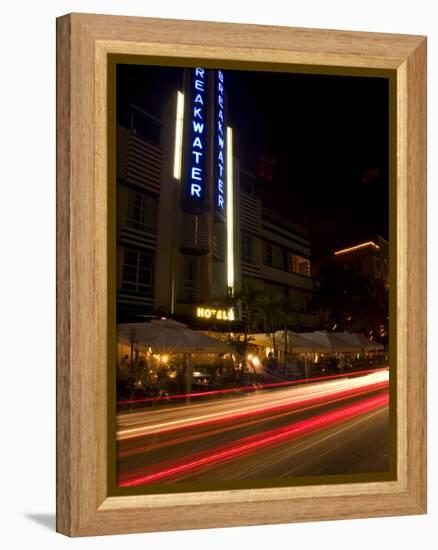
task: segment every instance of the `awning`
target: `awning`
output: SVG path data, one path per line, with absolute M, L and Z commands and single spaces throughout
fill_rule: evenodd
M 305 338 L 306 333 L 298 333 L 291 331 L 278 331 L 275 333 L 276 337 L 276 341 L 279 345 L 278 347 L 284 352 L 286 348 L 285 343 L 285 332 L 287 337 L 287 347 L 288 353 L 311 353 L 315 352 L 319 353 L 330 352 L 331 350 L 330 346 L 323 341 L 317 339 L 311 339 Z M 314 334 L 313 332 L 308 334 Z
M 365 351 L 383 351 L 385 347 L 381 344 L 377 342 L 369 340 L 365 335 L 357 333 L 352 333 L 353 335 L 361 346 L 364 352 Z
M 154 352 L 171 354 L 178 353 L 231 353 L 235 352 L 234 346 L 224 343 L 191 329 L 186 325 L 170 319 L 157 319 L 150 322 L 123 324 L 117 325 L 117 337 L 119 341 L 129 344 L 132 338 L 139 347 L 151 348 Z
M 308 353 L 317 352 L 322 353 L 331 351 L 331 347 L 322 342 L 318 342 L 317 340 L 310 340 L 303 337 L 305 333 L 301 334 L 291 331 L 287 331 L 287 347 L 288 353 Z M 260 333 L 248 334 L 248 342 L 257 346 L 273 348 L 274 346 L 274 340 L 271 334 Z M 285 331 L 275 331 L 275 347 L 284 352 L 286 348 L 285 343 Z
M 364 351 L 380 351 L 384 349 L 383 345 L 369 340 L 366 336 L 357 333 L 320 331 L 297 333 L 292 331 L 275 331 L 275 347 L 284 352 L 285 350 L 285 333 L 287 332 L 287 349 L 288 353 L 356 353 Z M 248 334 L 249 343 L 264 347 L 274 347 L 274 341 L 271 335 L 263 333 Z

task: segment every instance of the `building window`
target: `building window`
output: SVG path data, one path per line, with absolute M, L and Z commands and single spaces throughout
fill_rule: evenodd
M 242 247 L 241 249 L 242 263 L 255 264 L 254 239 L 246 234 L 242 234 Z
M 122 289 L 142 294 L 148 295 L 152 295 L 153 275 L 153 256 L 150 254 L 134 250 L 126 249 L 124 251 L 124 260 L 122 282 Z
M 128 198 L 128 208 L 126 221 L 126 225 L 130 227 L 141 231 L 156 234 L 156 229 L 157 199 L 153 197 L 143 193 L 130 190 Z
M 192 301 L 196 300 L 198 295 L 197 272 L 197 266 L 196 257 L 185 255 L 183 257 L 182 297 L 185 300 Z
M 255 182 L 256 180 L 254 177 L 244 171 L 241 171 L 240 176 L 240 186 L 241 190 L 251 195 L 254 195 Z
M 310 272 L 310 263 L 309 259 L 291 253 L 290 257 L 290 261 L 289 270 L 294 273 L 310 277 L 311 273 Z
M 126 117 L 129 127 L 133 134 L 140 136 L 157 145 L 160 145 L 161 126 L 162 126 L 160 121 L 149 113 L 142 111 L 134 106 L 133 105 L 130 111 Z
M 264 264 L 280 269 L 284 269 L 284 262 L 283 249 L 279 246 L 274 245 L 269 243 L 264 243 Z

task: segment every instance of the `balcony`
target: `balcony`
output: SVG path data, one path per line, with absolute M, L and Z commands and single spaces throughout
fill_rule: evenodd
M 208 234 L 194 233 L 187 231 L 180 236 L 180 241 L 179 245 L 180 251 L 184 254 L 199 255 L 203 255 L 209 252 L 210 249 L 208 241 Z
M 182 218 L 182 222 L 180 226 L 180 235 L 179 246 L 180 250 L 183 254 L 200 255 L 204 255 L 210 251 L 210 246 L 206 220 L 201 216 L 192 215 L 185 213 Z

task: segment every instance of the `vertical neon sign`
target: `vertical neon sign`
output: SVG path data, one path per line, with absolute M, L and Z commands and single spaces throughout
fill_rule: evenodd
M 234 293 L 234 192 L 233 169 L 233 135 L 231 127 L 227 127 L 227 285 L 232 296 Z
M 202 202 L 204 198 L 205 190 L 206 169 L 205 164 L 206 148 L 206 71 L 201 68 L 195 68 L 192 73 L 192 92 L 190 124 L 190 156 L 187 192 L 188 199 L 192 202 Z
M 225 144 L 226 140 L 225 133 L 225 108 L 224 85 L 224 73 L 220 70 L 216 70 L 215 87 L 215 146 L 214 150 L 215 166 L 215 207 L 217 212 L 223 216 L 225 208 L 225 158 Z

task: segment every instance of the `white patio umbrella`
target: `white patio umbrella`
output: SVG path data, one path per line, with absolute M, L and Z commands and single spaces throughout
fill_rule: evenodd
M 117 335 L 120 341 L 130 342 L 132 335 L 137 345 L 147 348 L 151 348 L 154 352 L 163 353 L 183 354 L 212 353 L 231 353 L 235 351 L 231 345 L 219 341 L 201 333 L 191 329 L 185 324 L 169 319 L 157 319 L 150 322 L 123 324 L 119 324 L 117 328 Z
M 343 332 L 327 332 L 327 335 L 331 342 L 335 352 L 344 353 L 356 353 L 362 351 L 362 346 L 354 336 L 352 333 L 345 331 Z
M 282 331 L 275 331 L 275 338 L 276 348 L 284 352 L 286 348 L 285 345 L 285 333 L 287 332 L 287 349 L 289 353 L 308 353 L 317 352 L 322 353 L 331 351 L 330 345 L 316 340 L 305 339 L 301 334 L 292 331 Z M 272 335 L 261 333 L 254 333 L 249 335 L 249 344 L 251 344 L 263 347 L 273 347 L 273 343 L 274 341 Z
M 247 343 L 251 345 L 255 345 L 261 347 L 273 347 L 273 341 L 272 337 L 268 334 L 264 333 L 252 333 L 247 335 Z
M 316 342 L 327 347 L 328 350 L 334 353 L 338 352 L 341 353 L 353 353 L 362 351 L 363 346 L 352 333 L 346 332 L 338 332 L 316 331 L 311 333 L 301 333 L 302 337 L 311 341 L 312 342 Z
M 380 343 L 369 340 L 365 335 L 358 333 L 352 333 L 352 334 L 356 339 L 364 352 L 367 351 L 382 351 L 384 350 L 384 346 Z
M 333 352 L 333 346 L 332 342 L 329 338 L 326 331 L 313 331 L 315 332 L 302 333 L 298 333 L 302 338 L 309 342 L 309 345 L 320 346 L 325 348 L 325 352 L 328 353 Z
M 322 353 L 331 351 L 330 345 L 318 339 L 304 338 L 305 334 L 314 334 L 312 333 L 297 333 L 293 331 L 286 331 L 276 331 L 276 338 L 279 346 L 282 351 L 286 350 L 285 341 L 285 337 L 287 333 L 287 349 L 289 353 Z

